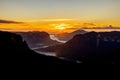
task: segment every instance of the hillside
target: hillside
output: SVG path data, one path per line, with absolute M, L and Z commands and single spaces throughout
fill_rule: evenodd
M 17 34 L 20 34 L 23 38 L 26 42 L 27 40 L 27 43 L 31 49 L 32 48 L 40 47 L 54 45 L 59 44 L 61 43 L 54 40 L 51 40 L 49 34 L 45 32 L 38 32 L 32 31 L 34 32 L 17 32 Z
M 76 64 L 76 62 L 68 61 L 69 60 L 64 60 L 54 57 L 47 56 L 39 54 L 31 50 L 28 46 L 26 42 L 26 41 L 23 40 L 21 36 L 13 33 L 5 32 L 0 31 L 0 54 L 2 58 L 2 63 L 7 64 L 15 64 L 13 65 L 17 64 L 22 65 L 31 64 L 29 65 L 37 64 L 39 65 L 40 63 L 43 67 L 44 66 L 43 64 L 49 65 L 68 64 Z
M 90 32 L 82 35 L 77 35 L 75 36 L 70 40 L 66 43 L 61 45 L 52 46 L 45 48 L 39 50 L 45 51 L 49 51 L 53 52 L 52 51 L 56 52 L 57 56 L 62 57 L 64 57 L 70 59 L 82 61 L 84 63 L 88 63 L 92 64 L 90 63 L 99 64 L 120 64 L 120 32 L 100 32 L 98 33 L 94 32 Z

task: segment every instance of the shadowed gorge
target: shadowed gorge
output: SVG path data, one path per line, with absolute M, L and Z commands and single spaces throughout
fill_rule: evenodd
M 86 64 L 93 64 L 91 63 L 96 64 L 120 64 L 120 32 L 100 32 L 98 33 L 94 32 L 90 32 L 82 35 L 78 35 L 74 36 L 71 40 L 64 44 L 53 46 L 46 48 L 41 49 L 41 50 L 46 51 L 52 51 L 50 52 L 55 51 L 57 55 L 57 56 L 62 57 L 63 57 L 73 60 L 78 60 Z
M 42 64 L 43 67 L 43 64 L 49 65 L 56 64 L 76 64 L 76 62 L 68 61 L 69 60 L 64 60 L 54 57 L 47 56 L 39 54 L 31 50 L 26 43 L 22 38 L 21 36 L 13 33 L 5 32 L 0 31 L 0 54 L 5 64 L 12 64 L 13 62 L 14 66 L 16 64 L 22 65 L 20 64 L 32 64 L 30 65 L 35 64 Z

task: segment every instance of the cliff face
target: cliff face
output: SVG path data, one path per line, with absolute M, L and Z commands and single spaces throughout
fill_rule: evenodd
M 120 32 L 105 32 L 101 33 L 89 32 L 91 33 L 87 33 L 83 35 L 78 35 L 74 36 L 74 38 L 69 41 L 62 46 L 62 47 L 58 49 L 57 54 L 59 56 L 65 57 L 68 58 L 82 61 L 86 63 L 113 63 L 113 64 L 116 63 L 120 63 Z
M 88 33 L 74 36 L 71 40 L 70 39 L 67 43 L 63 44 L 54 46 L 52 46 L 45 48 L 37 49 L 39 50 L 49 52 L 56 52 L 56 55 L 59 57 L 64 57 L 70 59 L 82 61 L 83 63 L 87 63 L 88 65 L 88 63 L 92 64 L 90 63 L 99 64 L 120 64 L 120 32 L 102 32 L 98 33 L 94 32 L 90 32 Z
M 17 34 L 20 34 L 22 36 L 25 41 L 27 41 L 28 44 L 30 48 L 40 47 L 45 46 L 47 46 L 59 44 L 59 42 L 55 41 L 50 39 L 49 34 L 45 32 L 17 32 Z
M 92 63 L 97 64 L 120 64 L 120 32 L 111 32 L 99 33 L 92 32 L 82 35 L 77 35 L 72 39 L 66 43 L 59 46 L 60 45 L 58 45 L 53 48 L 51 47 L 53 51 L 56 51 L 58 57 L 64 57 L 69 59 L 78 60 L 86 64 Z M 7 61 L 3 63 L 14 63 L 14 64 L 18 63 L 24 64 L 22 63 L 29 64 L 36 64 L 34 63 L 41 64 L 50 64 L 48 65 L 55 64 L 76 64 L 76 62 L 72 62 L 56 58 L 56 57 L 45 56 L 37 53 L 31 50 L 30 50 L 25 41 L 23 41 L 22 37 L 19 35 L 13 33 L 5 32 L 1 32 L 0 30 L 0 55 L 2 59 L 2 61 Z
M 30 50 L 25 41 L 23 41 L 22 37 L 19 35 L 13 33 L 5 32 L 1 32 L 0 30 L 0 54 L 3 60 L 1 61 L 6 61 L 3 63 L 8 64 L 6 63 L 12 64 L 10 63 L 19 64 L 36 64 L 34 63 L 41 64 L 71 64 L 73 63 L 74 65 L 74 62 L 70 62 L 65 60 L 63 60 L 53 57 L 45 56 L 37 53 L 31 50 Z

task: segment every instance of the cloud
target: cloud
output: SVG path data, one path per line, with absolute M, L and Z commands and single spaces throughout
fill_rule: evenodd
M 0 19 L 0 23 L 22 23 L 20 22 L 13 21 L 5 20 L 4 20 Z
M 76 30 L 81 28 L 66 28 L 66 30 Z
M 40 21 L 53 22 L 54 22 L 59 21 L 57 22 L 66 21 L 73 21 L 73 19 L 44 19 L 40 20 Z
M 0 28 L 0 30 L 11 30 L 13 29 L 7 28 Z
M 97 26 L 93 23 L 83 23 L 83 26 Z

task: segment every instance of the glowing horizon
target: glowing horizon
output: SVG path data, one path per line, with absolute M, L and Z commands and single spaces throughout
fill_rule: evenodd
M 22 31 L 40 31 L 57 32 L 70 32 L 75 30 L 80 29 L 83 27 L 89 27 L 87 28 L 98 27 L 105 27 L 111 25 L 118 27 L 120 26 L 120 9 L 119 11 L 120 5 L 120 0 L 0 0 L 0 11 L 1 9 L 0 16 L 0 20 L 7 20 L 9 21 L 2 23 L 0 23 L 0 29 L 3 30 Z M 9 22 L 10 23 L 11 21 L 20 22 L 24 22 L 18 24 L 14 23 L 8 24 L 7 22 Z
M 39 21 L 30 22 L 14 23 L 0 23 L 0 30 L 11 31 L 24 31 L 22 32 L 27 31 L 45 31 L 51 33 L 58 33 L 71 32 L 76 30 L 81 29 L 85 27 L 89 29 L 93 29 L 98 27 L 99 29 L 100 27 L 103 28 L 110 25 L 112 24 L 104 24 L 100 25 L 102 24 L 91 23 L 87 23 L 74 20 L 64 19 L 53 19 L 55 20 L 51 19 L 52 20 L 48 19 L 50 20 L 45 19 L 47 20 L 43 19 L 45 20 L 41 21 L 43 20 Z M 116 25 L 113 25 L 113 27 L 119 27 L 120 29 L 120 26 Z

